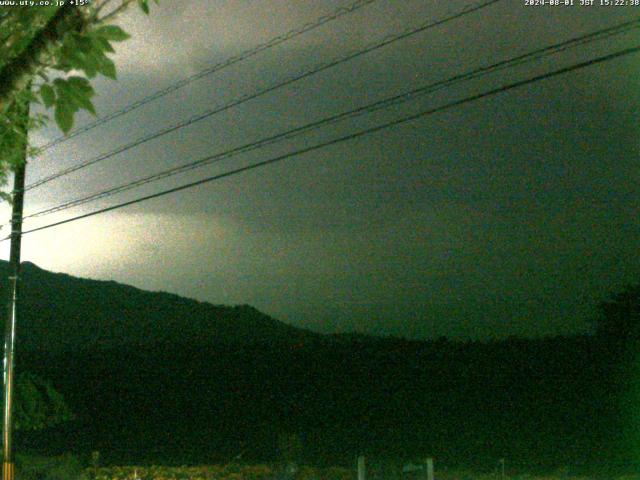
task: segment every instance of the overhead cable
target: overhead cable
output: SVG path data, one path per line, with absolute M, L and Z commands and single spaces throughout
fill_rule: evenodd
M 373 127 L 362 130 L 328 141 L 281 155 L 259 162 L 205 178 L 176 187 L 73 217 L 21 232 L 23 235 L 47 229 L 104 213 L 194 187 L 278 162 L 351 140 L 418 119 L 500 93 L 584 68 L 609 61 L 628 55 L 640 52 L 640 46 L 634 46 L 605 55 L 522 80 L 505 85 L 433 108 Z M 2 241 L 10 239 L 5 237 Z
M 275 37 L 259 45 L 216 64 L 207 67 L 194 74 L 184 78 L 177 82 L 172 84 L 120 109 L 83 126 L 78 127 L 65 136 L 61 136 L 37 148 L 43 151 L 128 113 L 184 87 L 197 80 L 254 56 L 264 51 L 304 34 L 343 16 L 351 13 L 372 3 L 377 0 L 357 0 L 348 6 L 339 8 L 329 14 L 320 17 L 314 21 Z
M 293 129 L 236 147 L 206 158 L 167 169 L 157 173 L 79 198 L 26 215 L 25 219 L 43 216 L 91 202 L 139 187 L 143 185 L 195 169 L 278 142 L 291 139 L 324 126 L 400 104 L 460 83 L 480 78 L 493 73 L 544 58 L 592 42 L 640 28 L 640 18 L 554 44 L 528 52 L 524 54 L 467 72 L 380 100 L 352 110 L 318 120 Z
M 321 63 L 311 69 L 287 78 L 260 90 L 239 97 L 225 104 L 215 107 L 200 114 L 195 115 L 186 120 L 152 133 L 143 136 L 129 143 L 59 171 L 34 182 L 25 187 L 25 191 L 38 187 L 56 179 L 100 162 L 150 141 L 200 121 L 254 99 L 338 65 L 344 63 L 393 43 L 424 31 L 454 20 L 483 8 L 487 7 L 502 0 L 488 0 L 479 4 L 469 5 L 458 12 L 436 21 L 431 20 L 418 26 L 407 29 L 400 33 L 389 35 L 378 41 L 358 50 L 328 62 Z

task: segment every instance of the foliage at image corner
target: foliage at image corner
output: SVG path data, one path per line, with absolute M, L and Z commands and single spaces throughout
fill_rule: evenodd
M 21 480 L 88 480 L 94 478 L 85 470 L 81 461 L 76 455 L 70 453 L 54 456 L 46 456 L 20 453 L 16 453 L 15 460 L 17 477 Z
M 37 103 L 52 111 L 55 122 L 62 132 L 66 134 L 73 128 L 74 116 L 81 109 L 97 115 L 92 100 L 95 93 L 90 81 L 99 74 L 111 79 L 116 79 L 116 67 L 109 55 L 114 52 L 113 44 L 128 39 L 129 35 L 118 26 L 110 23 L 119 14 L 132 4 L 134 0 L 102 0 L 85 7 L 66 6 L 58 7 L 24 8 L 16 7 L 0 9 L 0 84 L 4 84 L 7 91 L 0 90 L 0 184 L 6 184 L 8 174 L 26 158 L 37 155 L 39 151 L 28 144 L 28 132 L 47 124 L 50 120 L 47 114 L 25 114 L 25 105 Z M 138 6 L 145 14 L 149 14 L 149 0 L 135 0 Z M 0 193 L 3 200 L 8 198 L 7 193 Z
M 43 430 L 73 420 L 74 416 L 63 396 L 46 380 L 35 374 L 24 372 L 17 376 L 15 386 L 14 419 L 14 426 L 15 430 L 28 431 Z

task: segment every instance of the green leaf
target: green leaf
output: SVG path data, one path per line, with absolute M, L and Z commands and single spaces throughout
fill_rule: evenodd
M 53 84 L 57 92 L 59 97 L 64 95 L 64 91 L 66 87 L 66 80 L 59 78 L 58 78 L 54 80 Z
M 75 44 L 80 51 L 85 55 L 90 53 L 95 47 L 93 43 L 89 37 L 84 37 L 77 35 L 73 37 L 75 37 Z
M 66 90 L 68 96 L 74 101 L 77 106 L 86 110 L 95 115 L 96 113 L 95 108 L 89 99 L 94 95 L 94 91 L 86 78 L 76 76 L 68 79 L 67 82 L 68 87 Z
M 90 54 L 85 54 L 80 48 L 76 42 L 73 42 L 73 49 L 71 45 L 62 49 L 60 67 L 65 71 L 70 71 L 66 64 L 71 67 L 71 69 L 83 70 L 89 78 L 93 78 L 97 74 L 98 70 L 97 62 L 96 62 L 91 54 L 94 50 L 89 50 Z
M 138 4 L 141 9 L 144 13 L 148 15 L 149 13 L 149 11 L 148 0 L 138 0 Z
M 99 72 L 105 76 L 114 80 L 117 79 L 115 63 L 112 60 L 105 56 L 100 63 L 98 67 Z
M 83 67 L 79 67 L 78 69 L 80 69 L 85 72 L 85 73 L 89 78 L 93 78 L 97 75 L 98 71 L 98 67 L 93 63 L 89 61 L 88 61 L 83 64 Z
M 93 31 L 94 34 L 105 39 L 109 41 L 122 41 L 126 40 L 131 37 L 119 27 L 115 25 L 106 25 L 99 28 Z
M 45 84 L 40 87 L 39 93 L 46 107 L 49 108 L 55 103 L 55 98 L 56 98 L 54 89 L 48 84 Z
M 74 113 L 73 109 L 69 108 L 66 103 L 60 103 L 60 100 L 56 106 L 55 115 L 55 119 L 57 124 L 64 134 L 67 134 L 71 129 L 73 125 L 73 117 Z
M 97 36 L 90 36 L 88 37 L 91 42 L 94 49 L 101 52 L 108 52 L 112 53 L 115 51 L 107 39 Z
M 71 88 L 84 93 L 91 97 L 95 93 L 91 85 L 87 79 L 82 77 L 77 76 L 73 76 L 66 79 L 66 82 Z
M 27 89 L 20 93 L 20 94 L 24 100 L 30 103 L 40 103 L 40 100 L 36 94 L 30 89 Z
M 55 68 L 68 72 L 72 69 L 82 70 L 90 78 L 95 77 L 100 70 L 100 66 L 103 61 L 104 55 L 104 51 L 109 49 L 113 50 L 107 40 L 101 37 L 81 36 L 77 34 L 68 34 L 65 38 L 63 46 L 59 53 L 58 64 Z
M 66 73 L 73 69 L 73 68 L 68 62 L 64 61 L 56 63 L 52 68 L 54 68 L 53 69 L 62 71 Z
M 86 78 L 75 76 L 65 80 L 57 78 L 54 82 L 56 89 L 58 99 L 57 106 L 74 114 L 80 108 L 87 110 L 95 115 L 95 108 L 89 99 L 94 95 L 94 91 Z
M 84 66 L 82 69 L 87 75 L 90 79 L 91 78 L 95 77 L 100 70 L 100 64 L 104 55 L 103 53 L 98 51 L 92 50 L 90 53 L 84 56 Z

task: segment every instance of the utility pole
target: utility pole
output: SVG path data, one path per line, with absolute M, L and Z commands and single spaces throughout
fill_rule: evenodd
M 14 480 L 14 468 L 12 454 L 12 415 L 14 383 L 14 354 L 15 332 L 20 274 L 20 256 L 26 164 L 27 141 L 25 136 L 25 144 L 20 146 L 21 160 L 14 168 L 14 183 L 12 195 L 12 208 L 9 269 L 9 287 L 10 297 L 5 327 L 4 378 L 4 401 L 3 424 L 3 457 L 2 480 Z M 26 130 L 28 123 L 29 108 L 28 103 L 14 106 L 23 114 L 19 117 L 24 123 L 20 126 Z

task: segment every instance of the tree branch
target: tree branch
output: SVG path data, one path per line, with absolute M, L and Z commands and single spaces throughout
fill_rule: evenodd
M 97 23 L 104 23 L 113 20 L 117 16 L 126 10 L 134 0 L 123 0 L 121 4 L 117 7 L 104 16 L 97 19 Z
M 90 23 L 94 23 L 97 22 L 99 16 L 103 9 L 114 0 L 97 0 L 91 3 L 91 8 Z

